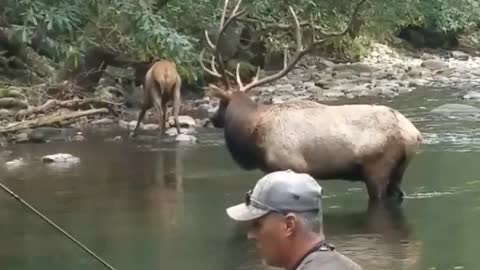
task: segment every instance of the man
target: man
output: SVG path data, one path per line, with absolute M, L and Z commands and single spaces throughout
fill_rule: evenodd
M 321 229 L 322 225 L 321 214 L 321 195 L 322 189 L 315 179 L 307 174 L 296 173 L 290 170 L 269 173 L 259 180 L 252 191 L 247 192 L 245 203 L 230 207 L 226 211 L 231 218 L 237 221 L 249 222 L 248 238 L 254 240 L 263 258 L 268 265 L 279 267 L 289 270 L 362 270 L 360 266 L 348 258 L 336 251 L 334 247 L 326 243 Z

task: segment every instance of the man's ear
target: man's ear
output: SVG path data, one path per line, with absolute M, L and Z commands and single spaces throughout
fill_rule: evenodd
M 285 228 L 286 236 L 288 237 L 293 235 L 297 228 L 298 224 L 297 222 L 298 222 L 297 218 L 294 214 L 290 213 L 285 216 Z

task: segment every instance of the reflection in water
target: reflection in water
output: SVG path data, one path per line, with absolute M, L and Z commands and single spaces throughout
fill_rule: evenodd
M 416 269 L 420 257 L 421 247 L 420 242 L 410 238 L 411 229 L 401 207 L 382 205 L 369 205 L 365 212 L 339 213 L 330 213 L 325 215 L 325 229 L 327 237 L 337 248 L 341 252 L 350 257 L 365 268 L 374 269 Z
M 150 203 L 150 207 L 154 209 L 157 208 L 161 213 L 161 219 L 166 229 L 166 233 L 171 233 L 178 225 L 181 221 L 181 216 L 184 214 L 182 176 L 182 149 L 178 148 L 171 151 L 165 151 L 157 153 L 157 158 L 156 167 L 154 171 L 153 183 L 148 187 L 145 195 Z

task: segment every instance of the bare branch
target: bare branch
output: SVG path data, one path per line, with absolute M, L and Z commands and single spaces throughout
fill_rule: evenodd
M 310 22 L 306 21 L 300 21 L 299 23 L 301 27 L 311 27 L 311 29 L 317 31 L 324 36 L 327 37 L 341 36 L 350 30 L 353 25 L 355 19 L 358 13 L 360 6 L 368 0 L 362 0 L 358 3 L 357 3 L 352 14 L 351 19 L 347 25 L 346 29 L 339 32 L 325 32 L 321 26 L 314 25 Z M 262 25 L 261 30 L 264 31 L 271 31 L 272 29 L 285 30 L 291 30 L 294 26 L 290 24 L 281 23 L 274 20 L 266 20 L 253 17 L 248 17 L 246 18 L 238 18 L 237 20 L 242 22 L 251 23 L 258 23 Z
M 284 66 L 282 70 L 276 73 L 258 80 L 258 71 L 256 77 L 252 81 L 246 85 L 242 84 L 238 72 L 238 65 L 237 68 L 237 83 L 239 84 L 240 90 L 247 92 L 255 87 L 269 83 L 278 79 L 286 75 L 297 64 L 300 59 L 311 51 L 317 46 L 322 44 L 326 41 L 325 37 L 339 36 L 346 34 L 352 25 L 355 18 L 359 10 L 359 6 L 367 0 L 361 0 L 356 6 L 353 13 L 351 20 L 346 29 L 340 32 L 334 33 L 326 33 L 321 30 L 320 29 L 320 33 L 325 36 L 319 40 L 315 40 L 315 31 L 312 31 L 312 41 L 305 49 L 302 44 L 303 38 L 302 36 L 301 25 L 292 7 L 289 7 L 289 10 L 293 17 L 295 25 L 296 52 L 291 58 L 289 63 L 287 57 L 287 49 L 285 50 L 284 59 Z
M 360 7 L 363 3 L 367 1 L 368 0 L 360 0 L 355 7 L 346 28 L 342 31 L 338 32 L 325 32 L 321 29 L 317 29 L 323 36 L 328 37 L 341 36 L 347 33 L 351 28 L 360 9 Z
M 294 18 L 296 29 L 296 38 L 297 52 L 301 51 L 303 47 L 302 44 L 302 37 L 300 24 L 296 15 L 292 7 L 290 5 L 289 10 Z
M 288 55 L 288 48 L 285 49 L 284 60 L 284 65 L 282 70 L 269 76 L 259 79 L 260 70 L 258 67 L 255 77 L 246 85 L 241 81 L 240 74 L 240 63 L 237 64 L 235 77 L 240 91 L 244 91 L 246 92 L 260 85 L 266 84 L 285 76 L 298 62 L 301 58 L 307 54 L 314 48 L 322 44 L 326 41 L 326 37 L 340 36 L 346 34 L 352 26 L 356 17 L 360 7 L 366 0 L 361 0 L 355 7 L 350 21 L 345 30 L 338 32 L 326 33 L 320 28 L 312 27 L 312 41 L 306 48 L 303 46 L 302 25 L 308 25 L 311 23 L 300 23 L 295 12 L 290 5 L 289 9 L 295 24 L 295 31 L 296 49 L 294 54 L 290 58 Z M 219 28 L 219 32 L 215 42 L 212 42 L 208 36 L 208 32 L 206 31 L 206 36 L 207 42 L 212 50 L 214 55 L 211 69 L 206 69 L 204 65 L 201 67 L 211 74 L 217 77 L 221 76 L 222 80 L 228 91 L 231 89 L 227 75 L 233 77 L 233 75 L 225 69 L 218 45 L 223 34 L 230 23 L 231 23 L 245 12 L 245 9 L 238 11 L 242 0 L 238 0 L 237 4 L 228 18 L 227 20 L 227 9 L 229 0 L 225 0 L 224 10 L 223 10 Z M 324 37 L 319 40 L 315 40 L 315 29 Z M 215 67 L 214 59 L 218 62 L 218 71 Z

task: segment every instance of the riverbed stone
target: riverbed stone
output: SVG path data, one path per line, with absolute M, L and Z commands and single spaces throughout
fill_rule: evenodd
M 452 51 L 451 54 L 454 59 L 465 61 L 469 59 L 470 57 L 471 56 L 466 53 L 461 51 Z
M 68 141 L 70 137 L 73 137 L 78 132 L 78 128 L 66 128 L 46 127 L 40 127 L 25 131 L 28 135 L 30 142 L 43 143 L 53 141 Z
M 148 131 L 152 131 L 159 130 L 159 126 L 158 124 L 150 123 L 148 124 L 144 124 L 142 130 Z
M 176 136 L 175 141 L 179 142 L 183 142 L 196 143 L 198 140 L 195 136 L 186 134 L 180 134 Z
M 168 128 L 165 132 L 168 136 L 174 136 L 179 135 L 175 127 L 170 127 L 172 128 Z M 191 128 L 180 128 L 180 132 L 183 134 L 190 134 L 195 133 L 195 129 Z
M 198 126 L 202 127 L 206 127 L 209 123 L 211 121 L 207 118 L 203 118 L 205 119 L 195 119 L 195 121 L 197 125 Z
M 119 127 L 121 127 L 123 129 L 129 129 L 129 123 L 127 121 L 123 120 L 119 120 L 118 123 Z
M 129 122 L 128 123 L 128 128 L 129 130 L 133 130 L 136 126 L 138 121 L 134 120 L 133 120 Z M 140 122 L 139 129 L 143 129 L 144 128 L 144 124 L 142 122 L 141 124 Z
M 14 115 L 15 114 L 11 111 L 7 109 L 0 109 L 0 120 L 8 119 Z
M 41 158 L 41 160 L 45 163 L 76 163 L 80 162 L 80 159 L 79 158 L 67 153 L 58 153 L 56 154 L 46 155 Z
M 193 127 L 197 126 L 196 122 L 195 121 L 192 117 L 185 115 L 179 115 L 178 118 L 180 127 Z M 170 127 L 174 127 L 175 125 L 174 117 L 172 116 L 170 116 L 168 120 L 168 123 Z
M 18 158 L 16 159 L 15 159 L 5 162 L 5 164 L 4 164 L 7 169 L 16 169 L 21 167 L 26 164 L 26 163 L 23 158 Z
M 427 59 L 429 60 L 424 60 L 421 65 L 421 67 L 423 67 L 427 68 L 431 70 L 438 70 L 443 69 L 448 67 L 448 66 L 444 61 L 435 59 Z
M 91 121 L 91 124 L 94 125 L 110 125 L 114 124 L 114 120 L 109 118 L 101 118 L 103 119 L 98 119 Z
M 333 66 L 333 71 L 348 71 L 353 74 L 367 73 L 371 73 L 376 70 L 376 69 L 371 66 L 367 64 L 361 63 L 353 63 L 351 64 L 340 64 Z
M 478 91 L 470 91 L 462 97 L 464 98 L 462 99 L 469 100 L 480 101 L 480 92 Z
M 15 134 L 15 142 L 18 143 L 24 143 L 29 141 L 29 134 L 25 132 L 22 132 Z
M 73 137 L 71 140 L 73 141 L 80 142 L 84 141 L 87 139 L 83 136 L 82 132 L 76 132 L 78 133 L 74 136 Z
M 470 105 L 462 104 L 456 104 L 452 103 L 450 104 L 445 104 L 435 108 L 430 111 L 433 113 L 479 113 L 480 109 L 476 107 Z

